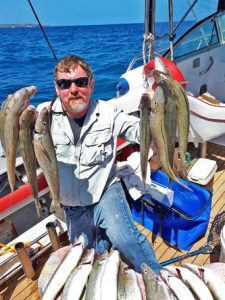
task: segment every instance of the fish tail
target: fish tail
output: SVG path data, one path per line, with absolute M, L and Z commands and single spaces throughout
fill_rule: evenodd
M 40 217 L 41 215 L 40 210 L 41 212 L 41 206 L 38 198 L 34 198 L 34 200 L 36 208 L 37 216 Z
M 55 212 L 59 219 L 63 221 L 65 220 L 62 208 L 61 208 L 60 204 L 58 205 L 55 204 L 54 201 L 52 201 L 50 207 L 49 211 L 51 212 L 49 213 L 53 213 Z
M 177 179 L 175 181 L 180 185 L 186 189 L 192 192 L 193 192 L 193 189 L 192 189 L 186 185 L 182 183 Z

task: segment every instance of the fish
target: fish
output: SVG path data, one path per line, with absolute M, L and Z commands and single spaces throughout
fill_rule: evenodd
M 10 94 L 2 104 L 1 106 L 0 115 L 0 138 L 1 144 L 3 148 L 4 152 L 5 150 L 4 133 L 4 127 L 6 114 L 7 110 L 7 106 L 9 102 L 9 101 L 12 97 L 12 94 Z
M 97 300 L 101 299 L 101 285 L 102 279 L 105 269 L 109 254 L 107 250 L 105 250 L 98 258 L 95 262 L 94 261 L 93 267 L 89 276 L 89 279 L 87 283 L 86 291 L 85 296 L 85 300 Z
M 155 144 L 161 165 L 164 170 L 170 179 L 174 180 L 176 182 L 183 187 L 191 191 L 192 191 L 189 187 L 179 181 L 174 173 L 174 172 L 170 165 L 169 160 L 167 140 L 165 126 L 164 114 L 164 110 L 165 100 L 163 91 L 161 87 L 157 86 L 151 102 L 151 111 L 150 120 L 151 134 Z
M 142 296 L 140 288 L 138 284 L 137 275 L 136 277 L 136 272 L 121 261 L 120 262 L 118 277 L 118 286 L 117 299 L 120 300 L 134 300 L 132 299 L 138 300 L 142 300 Z
M 177 123 L 176 104 L 173 97 L 173 93 L 167 81 L 161 79 L 159 83 L 159 87 L 160 85 L 163 90 L 165 99 L 165 109 L 164 107 L 165 113 L 165 117 L 164 115 L 165 121 L 165 127 L 167 140 L 168 150 L 169 160 L 171 168 L 173 168 L 174 157 L 175 149 L 176 137 Z
M 15 168 L 17 150 L 19 138 L 19 118 L 24 109 L 29 105 L 28 102 L 33 97 L 37 90 L 35 86 L 26 87 L 21 89 L 17 91 L 12 95 L 4 106 L 2 110 L 6 113 L 3 118 L 4 126 L 3 136 L 4 134 L 3 141 L 4 149 L 6 157 L 7 165 L 7 169 L 8 179 L 11 191 L 12 193 L 14 190 L 15 180 L 15 176 L 16 166 Z
M 181 84 L 172 78 L 169 74 L 161 73 L 159 72 L 161 71 L 154 71 L 154 76 L 160 76 L 156 74 L 161 74 L 166 81 L 167 81 L 171 88 L 173 92 L 174 99 L 176 104 L 177 112 L 177 120 L 178 136 L 179 146 L 180 164 L 181 170 L 183 173 L 183 177 L 187 178 L 186 177 L 187 175 L 186 160 L 185 162 L 186 157 L 188 138 L 190 123 L 189 103 L 187 97 L 187 96 Z
M 38 188 L 36 172 L 36 160 L 33 143 L 33 130 L 36 118 L 36 112 L 35 107 L 30 105 L 24 110 L 20 116 L 19 121 L 19 145 L 20 153 L 22 157 L 26 173 L 31 190 L 35 203 L 38 217 L 40 217 L 40 213 L 41 207 L 38 197 Z
M 110 255 L 106 264 L 101 284 L 101 299 L 113 300 L 117 300 L 117 280 L 119 265 L 120 260 L 120 256 L 118 250 L 114 250 L 111 255 Z
M 82 295 L 83 292 L 90 273 L 91 272 L 94 259 L 95 250 L 92 248 L 82 257 L 80 263 L 74 269 L 70 274 L 66 282 L 62 293 L 61 300 L 67 300 L 71 299 L 75 300 L 79 300 Z
M 147 93 L 143 93 L 141 98 L 140 101 L 140 157 L 141 173 L 142 179 L 145 184 L 146 180 L 147 172 L 148 157 L 150 146 L 151 141 L 150 122 L 150 111 L 151 99 L 149 94 Z
M 38 162 L 43 172 L 49 187 L 50 192 L 52 197 L 52 201 L 50 209 L 50 212 L 56 212 L 57 216 L 63 221 L 64 217 L 60 204 L 59 184 L 58 165 L 54 146 L 52 138 L 50 131 L 49 120 L 49 114 L 48 109 L 44 107 L 38 115 L 35 124 L 35 133 L 33 137 L 33 141 L 35 154 Z
M 176 96 L 177 110 L 178 112 L 177 117 L 179 146 L 179 150 L 181 165 L 181 170 L 183 173 L 183 177 L 185 178 L 187 177 L 186 156 L 188 140 L 188 138 L 190 123 L 189 103 L 187 97 L 187 96 L 181 84 L 174 80 L 173 81 L 173 85 L 175 86 L 173 90 Z
M 142 264 L 141 265 L 141 271 L 145 285 L 146 295 L 147 300 L 154 300 L 158 299 L 158 289 L 159 287 L 157 281 L 158 275 L 155 274 L 153 270 L 144 263 Z
M 169 74 L 169 72 L 168 68 L 164 63 L 160 57 L 156 56 L 154 59 L 154 70 L 156 70 L 162 72 L 166 74 Z M 153 74 L 154 76 L 154 73 Z
M 185 266 L 183 267 L 187 268 L 194 273 L 199 276 L 199 277 L 207 286 L 211 293 L 213 297 L 213 299 L 220 300 L 224 299 L 225 295 L 225 283 L 222 278 L 218 275 L 211 269 L 204 267 L 196 265 L 189 263 L 183 263 L 182 266 Z
M 160 272 L 160 275 L 162 278 L 164 280 L 175 295 L 178 300 L 194 300 L 195 298 L 189 289 L 182 281 L 167 270 L 166 269 L 162 269 Z
M 203 281 L 194 273 L 188 269 L 183 267 L 171 266 L 167 267 L 167 269 L 173 274 L 182 280 L 191 290 L 197 299 L 202 300 L 213 300 L 213 298 L 209 290 Z
M 146 295 L 147 300 L 159 300 L 157 299 L 170 300 L 175 299 L 171 291 L 162 279 L 161 277 L 154 273 L 154 272 L 149 266 L 144 263 L 141 266 L 141 271 L 145 285 Z
M 80 260 L 84 250 L 84 238 L 81 234 L 77 239 L 66 255 L 53 274 L 48 283 L 45 289 L 41 299 L 44 300 L 54 300 L 64 285 L 73 269 L 77 266 Z

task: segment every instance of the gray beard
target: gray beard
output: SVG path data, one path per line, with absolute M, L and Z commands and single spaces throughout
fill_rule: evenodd
M 70 112 L 74 112 L 79 113 L 85 110 L 86 109 L 88 104 L 86 103 L 75 103 L 72 107 L 70 106 L 69 110 Z

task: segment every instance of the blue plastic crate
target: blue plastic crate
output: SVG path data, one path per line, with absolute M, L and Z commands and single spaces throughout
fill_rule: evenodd
M 156 200 L 147 195 L 140 199 L 133 202 L 132 214 L 135 221 L 143 225 L 148 229 L 168 242 L 172 245 L 180 249 L 186 250 L 190 250 L 193 245 L 200 237 L 204 235 L 207 230 L 209 221 L 212 201 L 212 192 L 206 188 L 199 186 L 196 184 L 180 179 L 181 182 L 190 187 L 194 191 L 190 191 L 173 181 L 170 187 L 174 192 L 174 198 L 172 207 L 165 206 Z M 169 183 L 168 176 L 163 171 L 159 170 L 152 173 L 151 176 L 152 180 L 169 187 Z

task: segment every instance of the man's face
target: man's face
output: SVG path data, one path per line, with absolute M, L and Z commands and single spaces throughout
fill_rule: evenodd
M 64 110 L 65 110 L 69 117 L 74 118 L 80 118 L 84 116 L 88 110 L 89 102 L 93 90 L 94 84 L 94 79 L 90 80 L 86 72 L 79 66 L 72 66 L 68 72 L 58 72 L 56 80 L 56 91 L 58 96 L 60 96 Z M 69 82 L 78 79 L 80 79 L 75 82 Z

